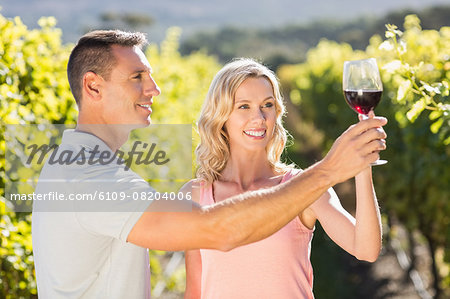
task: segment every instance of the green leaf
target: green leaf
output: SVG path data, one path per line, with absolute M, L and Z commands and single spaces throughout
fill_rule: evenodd
M 443 95 L 441 96 L 449 96 L 449 85 L 447 81 L 444 81 L 440 82 L 438 86 L 440 93 L 441 94 Z
M 445 146 L 450 145 L 450 136 L 446 138 L 443 143 L 445 144 L 443 145 L 447 145 Z
M 440 93 L 439 86 L 438 88 L 439 83 L 437 84 L 433 84 L 436 86 L 433 86 L 424 81 L 420 81 L 422 85 L 423 88 L 430 93 L 435 94 L 440 94 Z
M 408 111 L 406 115 L 408 119 L 409 120 L 413 123 L 425 108 L 426 107 L 424 98 L 422 98 L 415 102 L 412 108 Z
M 394 73 L 399 70 L 402 66 L 402 62 L 399 60 L 394 60 L 386 64 L 382 67 L 382 69 L 390 73 Z
M 392 51 L 394 48 L 394 46 L 391 40 L 385 40 L 383 43 L 382 42 L 378 48 L 379 50 Z
M 406 96 L 409 91 L 410 91 L 411 87 L 411 81 L 407 80 L 404 80 L 400 85 L 398 89 L 397 96 L 397 101 L 400 102 L 405 99 Z
M 57 21 L 56 18 L 52 17 L 41 17 L 38 21 L 38 25 L 43 28 L 46 28 L 51 27 L 49 28 L 56 26 Z
M 444 122 L 444 119 L 442 118 L 440 118 L 430 126 L 430 129 L 432 133 L 436 134 L 442 126 Z
M 403 32 L 397 29 L 399 28 L 395 25 L 389 24 L 386 25 L 387 30 L 385 34 L 386 38 L 394 38 L 396 35 L 401 36 L 402 36 Z
M 404 112 L 400 111 L 396 111 L 394 117 L 395 115 L 395 119 L 401 128 L 403 128 L 407 126 L 408 122 L 404 114 Z
M 442 116 L 443 112 L 440 110 L 435 110 L 437 111 L 432 111 L 429 116 L 429 119 L 433 121 Z
M 395 37 L 395 33 L 392 31 L 386 31 L 385 36 L 387 38 L 393 38 Z
M 405 54 L 407 50 L 407 45 L 405 41 L 401 40 L 400 41 L 398 44 L 398 50 L 400 54 Z
M 445 111 L 443 112 L 446 113 L 447 116 L 449 112 L 450 114 L 450 104 L 445 104 L 439 103 L 438 106 L 441 111 Z

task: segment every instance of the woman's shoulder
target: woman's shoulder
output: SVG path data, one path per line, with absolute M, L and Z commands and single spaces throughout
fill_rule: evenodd
M 298 166 L 290 166 L 286 168 L 284 174 L 284 181 L 288 180 L 303 172 L 303 170 L 302 169 L 297 167 Z
M 198 203 L 200 202 L 200 196 L 202 187 L 203 188 L 205 188 L 210 185 L 209 183 L 202 179 L 197 178 L 191 180 L 186 183 L 181 187 L 179 192 L 184 193 L 189 193 L 189 191 L 192 195 L 192 200 L 193 200 Z

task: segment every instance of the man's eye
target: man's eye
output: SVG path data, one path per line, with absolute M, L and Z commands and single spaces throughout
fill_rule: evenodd
M 133 79 L 141 79 L 142 78 L 142 74 L 138 73 L 140 74 L 138 74 L 134 76 L 133 75 Z

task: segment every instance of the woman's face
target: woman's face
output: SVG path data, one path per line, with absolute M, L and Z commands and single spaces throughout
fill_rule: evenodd
M 225 129 L 228 134 L 231 148 L 235 147 L 252 151 L 259 150 L 265 150 L 267 145 L 272 138 L 277 115 L 276 114 L 275 99 L 272 86 L 269 80 L 263 77 L 256 78 L 248 78 L 240 85 L 236 92 L 234 100 L 233 110 L 225 124 Z

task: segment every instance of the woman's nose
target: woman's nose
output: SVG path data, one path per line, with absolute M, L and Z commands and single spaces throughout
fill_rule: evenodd
M 261 109 L 255 109 L 255 110 L 252 115 L 252 121 L 255 122 L 261 123 L 265 121 L 266 119 L 266 117 L 264 113 Z

